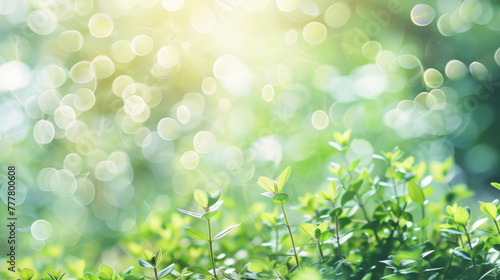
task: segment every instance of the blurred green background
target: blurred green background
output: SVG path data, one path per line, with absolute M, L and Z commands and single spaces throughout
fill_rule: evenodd
M 192 191 L 197 188 L 213 191 L 222 189 L 227 211 L 221 224 L 243 219 L 251 227 L 261 212 L 271 205 L 255 203 L 260 193 L 256 186 L 258 176 L 275 176 L 287 165 L 294 167 L 290 182 L 292 202 L 298 203 L 297 196 L 326 187 L 329 162 L 338 160 L 329 144 L 334 131 L 353 130 L 354 141 L 347 155 L 351 159 L 362 158 L 364 165 L 371 166 L 373 154 L 398 146 L 421 161 L 443 160 L 452 155 L 456 163 L 446 180 L 455 183 L 467 183 L 479 198 L 490 198 L 489 181 L 500 181 L 498 173 L 500 145 L 498 140 L 500 72 L 500 4 L 490 0 L 440 1 L 214 0 L 187 1 L 181 0 L 0 0 L 0 158 L 2 165 L 0 180 L 2 199 L 6 201 L 7 165 L 15 165 L 17 170 L 18 257 L 26 259 L 23 264 L 43 268 L 77 262 L 77 257 L 87 261 L 87 268 L 102 260 L 121 268 L 129 266 L 118 260 L 138 255 L 143 248 L 189 246 L 180 229 L 190 220 L 173 213 L 176 207 L 192 209 Z M 235 250 L 235 258 L 246 259 L 248 252 Z M 202 253 L 201 248 L 189 247 L 191 256 Z M 238 238 L 243 243 L 255 237 L 241 234 Z M 1 242 L 2 253 L 7 244 Z

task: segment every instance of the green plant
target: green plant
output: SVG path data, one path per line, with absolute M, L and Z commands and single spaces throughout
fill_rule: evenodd
M 291 171 L 291 167 L 289 166 L 283 170 L 276 180 L 273 180 L 267 177 L 263 176 L 259 177 L 258 182 L 259 186 L 266 191 L 263 195 L 272 199 L 273 203 L 280 207 L 282 211 L 287 229 L 289 234 L 292 246 L 293 257 L 295 258 L 295 266 L 290 269 L 293 270 L 296 266 L 300 268 L 300 263 L 298 257 L 298 250 L 297 250 L 291 228 L 291 226 L 297 222 L 291 224 L 288 220 L 284 206 L 290 199 L 289 194 L 281 192 L 288 179 Z M 290 256 L 290 253 L 275 253 L 273 255 Z
M 203 219 L 207 221 L 208 236 L 202 231 L 196 228 L 188 227 L 184 229 L 185 233 L 190 237 L 199 240 L 208 242 L 210 260 L 212 267 L 212 273 L 199 266 L 191 266 L 187 269 L 192 272 L 201 274 L 213 277 L 217 279 L 218 277 L 213 249 L 213 241 L 218 240 L 222 238 L 237 228 L 240 224 L 233 225 L 225 229 L 213 236 L 212 234 L 211 219 L 220 212 L 217 209 L 223 204 L 223 200 L 218 201 L 221 195 L 221 190 L 220 190 L 213 194 L 207 192 L 199 189 L 194 191 L 194 198 L 197 204 L 205 211 L 201 214 L 187 210 L 177 208 L 177 210 L 192 217 Z

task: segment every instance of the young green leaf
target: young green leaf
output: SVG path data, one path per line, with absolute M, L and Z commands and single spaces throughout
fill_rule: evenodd
M 209 207 L 215 204 L 219 199 L 221 195 L 221 190 L 219 190 L 215 193 L 213 194 L 209 194 L 207 191 L 208 197 L 208 205 Z
M 214 216 L 220 212 L 221 211 L 213 211 L 205 213 L 202 217 L 204 219 L 209 220 Z
M 204 232 L 203 232 L 200 230 L 195 228 L 187 227 L 189 228 L 185 228 L 184 230 L 187 235 L 195 239 L 201 240 L 204 241 L 208 241 L 208 239 Z
M 198 213 L 193 212 L 188 210 L 177 208 L 175 208 L 179 211 L 190 216 L 197 218 L 202 218 L 203 215 Z
M 258 178 L 258 185 L 263 189 L 268 192 L 270 192 L 274 194 L 277 194 L 277 187 L 275 182 L 271 179 L 267 177 L 262 176 Z
M 285 205 L 289 200 L 290 199 L 288 194 L 284 193 L 277 193 L 273 198 L 273 202 L 277 205 Z
M 173 262 L 172 264 L 168 266 L 164 269 L 158 272 L 158 279 L 161 279 L 165 277 L 170 274 L 173 270 L 175 265 Z
M 468 232 L 472 232 L 474 231 L 480 226 L 487 221 L 488 218 L 486 217 L 481 219 L 474 222 L 474 223 L 471 227 L 470 231 Z
M 141 257 L 145 260 L 149 262 L 153 259 L 154 255 L 154 253 L 152 251 L 145 249 L 142 252 Z
M 318 192 L 318 196 L 323 199 L 326 200 L 333 201 L 335 200 L 336 192 L 336 185 L 334 181 L 330 181 L 328 191 L 322 191 Z
M 223 204 L 224 200 L 219 200 L 221 201 L 218 201 L 209 207 L 208 212 L 211 212 L 216 210 Z
M 225 236 L 234 230 L 239 226 L 241 225 L 241 223 L 229 227 L 220 232 L 216 235 L 214 236 L 213 240 L 217 240 Z
M 195 273 L 206 275 L 213 275 L 210 272 L 203 268 L 199 266 L 191 266 L 186 269 L 189 271 Z
M 32 269 L 28 268 L 25 268 L 21 270 L 20 275 L 21 280 L 30 280 L 32 279 L 34 275 L 34 271 Z
M 204 191 L 199 189 L 196 189 L 194 192 L 194 198 L 197 204 L 201 207 L 205 209 L 208 207 L 208 197 L 207 192 Z
M 480 208 L 482 212 L 492 219 L 495 220 L 497 216 L 497 209 L 495 205 L 491 203 L 485 203 L 480 201 Z
M 305 223 L 301 225 L 300 224 L 300 229 L 307 234 L 312 237 L 316 236 L 315 235 L 315 231 L 319 228 L 315 225 L 310 223 Z
M 424 205 L 425 199 L 424 193 L 423 192 L 421 188 L 417 184 L 413 182 L 409 182 L 408 185 L 408 192 L 411 199 L 414 203 L 420 206 Z
M 466 226 L 468 222 L 470 217 L 469 213 L 466 209 L 462 207 L 458 207 L 453 216 L 456 223 L 463 226 L 464 227 Z
M 322 233 L 328 230 L 329 223 L 326 221 L 322 223 L 317 227 L 320 229 L 321 233 Z
M 481 240 L 472 248 L 470 255 L 471 258 L 473 259 L 482 252 L 482 251 L 485 246 L 485 242 Z
M 124 278 L 131 273 L 134 268 L 134 266 L 130 266 L 127 270 L 126 269 L 122 276 L 122 278 Z
M 352 171 L 360 164 L 361 160 L 361 158 L 359 158 L 350 163 L 349 168 L 349 169 L 347 170 Z
M 143 259 L 142 259 L 138 259 L 138 262 L 141 267 L 154 269 L 154 266 L 150 263 L 151 262 Z
M 492 182 L 491 185 L 496 188 L 500 190 L 500 183 Z
M 99 277 L 96 276 L 96 275 L 89 272 L 85 272 L 83 275 L 83 279 L 86 280 L 100 280 Z
M 278 176 L 276 185 L 277 187 L 277 193 L 280 193 L 282 190 L 289 177 L 291 170 L 291 166 L 288 166 L 288 167 L 284 169 L 280 175 Z
M 467 260 L 471 261 L 472 259 L 468 253 L 462 251 L 456 250 L 454 250 L 453 253 L 456 257 Z
M 340 216 L 341 215 L 343 210 L 342 209 L 341 207 L 338 207 L 334 209 L 329 212 L 329 216 L 333 218 L 336 217 Z

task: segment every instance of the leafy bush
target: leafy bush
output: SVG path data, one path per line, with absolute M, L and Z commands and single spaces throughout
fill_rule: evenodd
M 347 153 L 351 140 L 350 131 L 334 134 L 334 141 L 329 143 L 345 161 L 341 163 L 333 162 L 328 166 L 332 176 L 329 180 L 328 189 L 319 191 L 316 195 L 307 193 L 298 200 L 302 203 L 294 209 L 304 215 L 299 220 L 291 222 L 286 211 L 292 198 L 284 189 L 293 168 L 287 167 L 275 180 L 263 176 L 258 179 L 257 185 L 266 191 L 262 195 L 271 199 L 276 208 L 271 214 L 261 211 L 258 221 L 252 225 L 240 224 L 233 225 L 215 235 L 212 234 L 212 222 L 222 210 L 221 189 L 213 194 L 203 190 L 195 190 L 194 197 L 196 204 L 203 209 L 203 214 L 178 208 L 180 212 L 196 219 L 191 221 L 206 220 L 208 234 L 198 228 L 186 226 L 189 221 L 173 213 L 163 226 L 150 226 L 145 229 L 145 237 L 148 230 L 156 231 L 156 244 L 163 245 L 167 242 L 173 250 L 163 253 L 161 248 L 154 253 L 145 248 L 137 262 L 141 268 L 130 267 L 121 274 L 116 274 L 110 266 L 102 264 L 97 273 L 86 272 L 82 275 L 73 275 L 77 279 L 92 280 L 189 279 L 324 279 L 498 279 L 500 275 L 500 236 L 498 199 L 488 202 L 480 201 L 476 208 L 483 212 L 478 216 L 467 206 L 460 206 L 462 200 L 473 194 L 461 185 L 450 185 L 446 178 L 454 160 L 448 159 L 442 162 L 417 162 L 413 156 L 407 156 L 398 148 L 375 156 L 380 162 L 368 166 L 364 166 L 361 159 L 349 160 Z M 241 229 L 229 239 L 244 248 L 246 254 L 244 258 L 237 256 L 239 251 L 229 251 L 233 246 L 223 243 L 217 248 L 224 254 L 216 255 L 213 242 L 226 236 L 241 225 Z M 19 269 L 19 280 L 34 280 L 34 271 L 29 268 Z M 184 227 L 184 233 L 194 240 L 185 240 L 174 232 L 164 233 L 167 228 L 177 231 Z M 61 270 L 46 274 L 53 280 L 61 280 L 65 274 Z M 199 241 L 208 242 L 208 252 L 204 249 L 196 250 L 191 247 Z M 165 266 L 161 263 L 167 253 L 175 262 Z M 446 189 L 437 196 L 435 185 L 444 185 Z M 492 183 L 493 187 L 500 189 L 499 183 Z M 261 245 L 254 245 L 256 238 L 260 240 Z M 153 269 L 153 273 L 143 271 Z M 212 268 L 206 268 L 209 262 Z

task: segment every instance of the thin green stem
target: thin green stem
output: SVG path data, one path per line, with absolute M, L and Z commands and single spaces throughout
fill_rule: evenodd
M 470 255 L 472 251 L 472 247 L 470 237 L 468 231 L 466 227 L 464 227 L 465 233 L 468 241 L 469 247 L 469 253 Z M 471 255 L 473 265 L 473 274 L 474 272 L 473 278 L 476 279 L 477 279 L 477 275 L 476 266 L 475 258 L 474 257 L 473 259 Z
M 157 269 L 155 266 L 153 269 L 154 270 L 154 274 L 155 280 L 158 280 Z
M 397 184 L 395 179 L 393 178 L 392 177 L 393 186 L 396 199 L 399 205 L 399 202 L 400 204 L 399 197 L 397 191 Z
M 210 220 L 207 220 L 208 228 L 208 236 L 209 248 L 209 252 L 210 254 L 212 267 L 214 275 L 215 278 L 218 279 L 215 266 L 215 261 L 213 251 L 213 243 L 211 231 L 211 225 Z
M 322 250 L 320 241 L 318 239 L 317 241 L 317 247 L 318 247 L 321 258 L 322 263 L 323 262 L 325 261 L 324 259 L 324 255 Z
M 423 221 L 426 217 L 425 209 L 425 205 L 424 203 L 421 207 L 422 215 L 422 219 Z M 422 240 L 423 238 L 422 242 L 425 242 L 426 236 L 426 228 L 424 227 L 422 227 Z
M 495 219 L 493 220 L 494 222 L 498 233 L 500 236 L 500 229 L 497 221 Z
M 295 260 L 299 269 L 300 269 L 300 264 L 298 259 L 298 255 L 295 247 L 295 243 L 293 237 L 290 225 L 288 220 L 287 217 L 285 209 L 283 205 L 281 205 L 281 207 L 284 217 L 286 224 L 290 237 L 292 245 L 292 247 L 294 254 Z
M 356 193 L 355 197 L 356 197 L 357 202 L 360 207 L 367 222 L 370 222 L 371 220 L 368 215 L 364 204 L 359 194 Z M 381 244 L 380 241 L 380 239 L 376 230 L 373 230 L 375 238 L 376 238 L 377 242 L 377 244 Z
M 337 248 L 339 256 L 339 258 L 342 262 L 343 258 L 341 249 L 340 238 L 339 227 L 338 222 L 338 218 L 336 215 L 335 220 L 336 234 L 337 244 Z
M 279 244 L 279 235 L 278 228 L 276 228 L 275 231 L 275 252 L 278 252 Z

